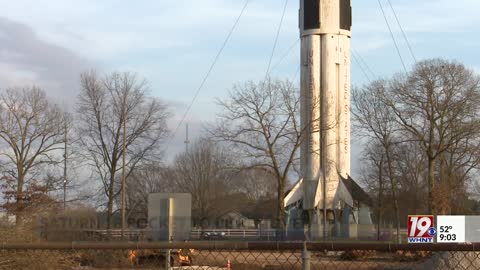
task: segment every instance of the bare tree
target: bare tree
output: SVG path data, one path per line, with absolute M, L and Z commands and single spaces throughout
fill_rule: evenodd
M 81 91 L 78 103 L 77 115 L 79 123 L 78 128 L 79 141 L 84 152 L 84 156 L 88 163 L 93 169 L 93 173 L 103 184 L 104 193 L 107 198 L 107 227 L 110 229 L 115 197 L 119 194 L 120 190 L 115 190 L 117 174 L 122 168 L 121 160 L 124 154 L 122 146 L 124 141 L 123 125 L 126 124 L 126 132 L 125 136 L 127 176 L 131 173 L 137 165 L 159 159 L 161 155 L 160 144 L 167 134 L 166 120 L 170 116 L 166 105 L 157 99 L 147 96 L 148 88 L 147 81 L 132 73 L 112 73 L 101 78 L 94 72 L 89 72 L 81 75 Z
M 275 197 L 276 192 L 277 181 L 274 175 L 270 171 L 264 170 L 258 168 L 249 169 L 241 170 L 235 175 L 232 183 L 235 188 L 237 192 L 244 194 L 248 200 L 256 202 L 263 199 L 270 199 Z
M 62 168 L 61 172 L 56 172 L 56 176 L 64 182 L 66 190 L 65 199 L 68 207 L 74 206 L 82 201 L 86 202 L 90 201 L 93 197 L 88 181 L 90 181 L 81 175 L 84 173 L 84 159 L 83 150 L 79 142 L 80 137 L 77 133 L 78 129 L 74 120 L 75 116 L 74 112 L 70 113 L 66 113 L 66 118 L 68 119 L 68 123 L 64 128 L 66 132 L 66 138 L 67 142 L 64 146 Z
M 385 168 L 385 155 L 382 146 L 376 141 L 372 142 L 374 143 L 369 143 L 366 147 L 363 152 L 364 157 L 365 157 L 363 165 L 361 169 L 361 180 L 370 192 L 375 194 L 377 199 L 375 205 L 377 225 L 377 240 L 380 240 L 381 232 L 381 225 L 384 220 L 385 205 L 384 205 L 385 182 L 385 178 L 384 174 Z
M 403 200 L 401 199 L 404 210 L 411 214 L 416 214 L 426 210 L 426 202 L 421 198 L 425 198 L 427 189 L 426 184 L 426 180 L 427 170 L 425 165 L 426 161 L 425 154 L 416 141 L 404 142 L 396 148 L 396 153 L 395 168 L 399 183 L 400 188 L 399 192 L 404 193 L 403 197 L 409 200 Z
M 148 197 L 150 193 L 169 192 L 176 192 L 176 187 L 174 177 L 174 173 L 172 169 L 168 167 L 161 166 L 156 163 L 149 163 L 136 168 L 127 179 L 127 217 L 140 214 L 147 218 L 148 212 Z
M 262 168 L 271 172 L 275 177 L 277 184 L 276 194 L 277 198 L 277 211 L 278 225 L 282 230 L 285 226 L 284 219 L 285 212 L 284 207 L 284 195 L 288 179 L 292 172 L 298 157 L 297 153 L 305 136 L 304 132 L 310 125 L 301 126 L 299 118 L 300 112 L 300 97 L 299 92 L 294 86 L 292 82 L 276 80 L 268 80 L 260 83 L 250 82 L 234 86 L 227 99 L 217 102 L 222 110 L 218 115 L 218 122 L 215 128 L 209 130 L 214 138 L 230 143 L 232 150 L 249 163 L 247 168 Z
M 16 198 L 16 223 L 19 227 L 22 223 L 22 214 L 24 207 L 25 187 L 31 177 L 31 172 L 42 166 L 56 163 L 62 161 L 58 154 L 58 150 L 62 149 L 64 140 L 64 130 L 65 120 L 64 115 L 57 106 L 49 102 L 45 93 L 40 89 L 36 87 L 28 88 L 11 88 L 2 92 L 0 96 L 0 138 L 4 147 L 4 151 L 0 152 L 0 156 L 6 159 L 6 164 L 13 169 L 6 172 L 15 180 Z
M 355 90 L 352 95 L 354 107 L 353 114 L 356 125 L 361 134 L 370 140 L 374 140 L 377 148 L 379 145 L 382 152 L 380 155 L 380 161 L 377 159 L 376 161 L 380 170 L 379 175 L 379 185 L 383 187 L 383 163 L 385 164 L 386 170 L 386 175 L 390 181 L 391 192 L 393 200 L 395 215 L 397 234 L 397 244 L 400 240 L 400 224 L 398 194 L 398 180 L 396 175 L 394 162 L 395 158 L 395 147 L 399 142 L 396 136 L 398 133 L 398 126 L 395 120 L 395 115 L 390 107 L 384 103 L 383 99 L 386 86 L 386 81 L 376 81 L 365 87 L 361 90 Z M 380 198 L 383 191 L 381 188 L 379 192 Z
M 436 180 L 435 175 L 438 160 L 443 154 L 463 140 L 477 137 L 480 129 L 480 77 L 460 63 L 437 59 L 418 62 L 412 71 L 403 76 L 398 76 L 392 80 L 384 96 L 385 103 L 390 107 L 396 116 L 395 120 L 406 131 L 417 140 L 425 153 L 428 164 L 428 211 L 433 214 L 437 211 L 431 207 L 442 197 L 435 197 L 434 192 Z
M 202 224 L 219 214 L 226 207 L 218 203 L 228 196 L 229 184 L 235 172 L 232 158 L 226 151 L 216 144 L 207 140 L 199 140 L 192 145 L 187 152 L 178 155 L 175 159 L 173 165 L 174 178 L 176 183 L 177 190 L 181 192 L 189 192 L 192 196 L 192 209 L 194 218 Z
M 437 200 L 436 205 L 439 212 L 444 214 L 463 213 L 465 209 L 461 202 L 468 199 L 468 192 L 467 191 L 469 183 L 472 179 L 472 174 L 478 167 L 480 160 L 480 150 L 478 138 L 467 137 L 459 141 L 453 145 L 439 157 L 438 168 L 439 173 L 438 186 L 436 193 L 441 194 L 443 200 Z

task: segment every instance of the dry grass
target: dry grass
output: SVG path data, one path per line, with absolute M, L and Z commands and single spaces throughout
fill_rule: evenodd
M 45 270 L 56 269 L 62 270 L 73 269 L 77 264 L 75 260 L 74 256 L 65 255 L 63 252 L 49 251 L 46 253 L 42 251 L 2 251 L 0 254 L 0 269 L 17 269 L 21 270 L 26 269 L 32 269 Z
M 377 253 L 375 251 L 363 250 L 352 250 L 350 251 L 346 251 L 340 254 L 339 258 L 340 260 L 349 261 L 363 261 L 370 260 L 373 258 L 375 258 Z
M 10 250 L 8 251 L 0 251 L 0 270 L 15 269 L 35 269 L 44 270 L 57 269 L 64 270 L 123 269 L 154 269 L 159 270 L 164 269 L 164 263 L 163 250 L 147 250 L 139 251 L 139 260 L 133 262 L 128 259 L 128 250 L 66 250 L 62 251 L 48 250 L 40 250 L 18 251 Z M 204 265 L 209 269 L 225 269 L 229 259 L 233 270 L 262 270 L 266 269 L 275 270 L 285 269 L 292 270 L 301 270 L 301 252 L 251 251 L 198 251 L 192 255 L 194 267 L 174 268 L 175 269 L 205 269 Z M 372 254 L 360 252 L 349 253 L 349 260 L 341 259 L 342 253 L 329 254 L 314 252 L 311 257 L 312 269 L 409 269 L 417 263 L 426 254 L 386 254 L 380 253 Z M 401 259 L 396 256 L 400 256 L 407 259 Z M 352 260 L 353 256 L 357 260 Z

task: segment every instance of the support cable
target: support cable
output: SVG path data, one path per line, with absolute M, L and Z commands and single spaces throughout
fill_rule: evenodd
M 396 12 L 390 0 L 387 0 L 390 6 L 391 10 L 392 10 L 397 23 L 402 33 L 403 37 L 405 40 L 408 47 L 410 53 L 415 62 L 417 62 L 417 59 L 414 53 L 411 45 L 403 28 L 399 20 Z
M 376 78 L 376 76 L 375 74 L 366 62 L 359 52 L 352 48 L 352 53 L 355 54 L 356 54 L 356 56 L 360 62 L 360 64 L 364 66 L 366 70 L 366 71 L 372 78 Z
M 406 73 L 408 73 L 404 60 L 402 56 L 395 38 L 391 28 L 384 10 L 380 0 L 377 0 L 378 2 L 382 13 L 386 24 L 389 31 L 394 44 L 399 57 L 405 72 Z
M 279 37 L 282 26 L 284 20 L 287 7 L 288 3 L 289 0 L 285 0 L 285 2 L 282 14 L 279 25 L 277 29 L 277 30 L 273 46 L 271 54 L 269 60 L 263 84 L 264 85 L 269 76 L 271 65 L 274 55 L 278 42 Z
M 372 82 L 368 74 L 363 66 L 360 62 L 356 55 L 354 54 L 356 53 L 352 53 L 352 55 L 354 59 L 354 60 L 360 68 L 365 77 L 368 81 L 370 83 Z
M 277 61 L 275 65 L 274 64 L 270 70 L 271 71 L 275 70 L 282 62 L 289 54 L 290 56 L 291 51 L 295 48 L 298 43 L 299 43 L 300 39 L 297 39 L 284 53 L 281 58 Z
M 298 66 L 297 70 L 296 71 L 294 76 L 293 77 L 293 82 L 295 82 L 300 74 L 301 66 Z
M 239 15 L 235 21 L 233 25 L 225 39 L 221 47 L 215 57 L 213 62 L 208 70 L 201 83 L 196 91 L 194 96 L 192 100 L 184 114 L 181 119 L 181 120 L 168 140 L 167 145 L 167 150 L 174 137 L 185 120 L 187 116 L 195 102 L 199 94 L 213 70 L 226 46 L 232 35 L 234 31 L 237 27 L 250 1 L 251 0 L 246 0 L 244 5 Z

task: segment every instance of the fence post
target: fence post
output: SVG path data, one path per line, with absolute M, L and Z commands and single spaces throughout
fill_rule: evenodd
M 307 249 L 307 244 L 308 243 L 304 242 L 304 246 L 302 254 L 302 270 L 310 270 L 310 253 Z
M 393 234 L 393 224 L 390 223 L 389 226 L 389 233 L 390 241 L 396 241 L 394 240 L 395 238 Z
M 170 258 L 170 251 L 168 248 L 165 252 L 165 269 L 168 270 L 170 269 L 170 263 L 171 265 Z

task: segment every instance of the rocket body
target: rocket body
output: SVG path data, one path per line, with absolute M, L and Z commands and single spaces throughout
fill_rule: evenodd
M 347 178 L 350 173 L 350 70 L 351 4 L 350 0 L 300 0 L 301 66 L 301 121 L 305 135 L 301 150 L 301 171 L 303 179 L 303 210 L 324 209 L 337 209 L 340 201 L 351 201 L 341 197 L 343 193 L 339 192 L 340 177 Z

